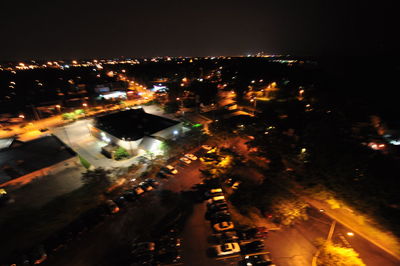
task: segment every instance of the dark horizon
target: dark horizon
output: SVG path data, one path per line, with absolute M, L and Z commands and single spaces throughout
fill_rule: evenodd
M 288 0 L 278 2 L 254 1 L 250 4 L 233 1 L 204 1 L 195 4 L 178 1 L 155 1 L 151 3 L 143 2 L 121 1 L 108 2 L 104 1 L 61 1 L 49 4 L 45 2 L 21 4 L 11 2 L 3 3 L 1 7 L 3 22 L 0 27 L 3 37 L 0 43 L 0 60 L 54 59 L 59 58 L 69 59 L 92 58 L 140 57 L 167 56 L 206 56 L 254 54 L 260 52 L 268 54 L 286 54 L 303 56 L 344 55 L 365 55 L 369 54 L 388 55 L 396 51 L 396 45 L 393 39 L 395 23 L 390 21 L 395 17 L 390 15 L 393 9 L 384 3 L 374 5 L 359 1 L 349 3 L 341 1 L 333 3 L 324 3 L 315 0 L 302 3 Z

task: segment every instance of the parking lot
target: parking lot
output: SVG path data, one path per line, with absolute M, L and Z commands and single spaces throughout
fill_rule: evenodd
M 256 252 L 241 252 L 230 255 L 223 256 L 216 256 L 214 249 L 218 244 L 225 243 L 225 241 L 221 242 L 215 239 L 216 233 L 212 228 L 213 222 L 207 220 L 207 201 L 205 201 L 204 192 L 206 190 L 201 190 L 202 199 L 200 199 L 194 204 L 193 213 L 186 222 L 185 226 L 182 233 L 183 243 L 182 251 L 183 261 L 190 262 L 190 265 L 236 265 L 244 258 L 246 254 L 268 254 L 264 247 Z M 178 171 L 178 173 L 166 181 L 165 188 L 171 185 L 175 185 L 175 188 L 182 186 L 188 189 L 194 190 L 193 186 L 203 181 L 202 176 L 199 170 L 201 168 L 201 164 L 200 160 L 197 160 L 188 165 L 180 162 L 173 164 Z M 250 238 L 245 240 L 238 240 L 242 248 L 247 244 L 253 242 L 255 239 Z M 204 150 L 200 149 L 196 151 L 190 151 L 198 157 L 204 155 Z M 226 241 L 226 243 L 233 242 L 235 241 Z M 260 237 L 256 239 L 260 242 Z

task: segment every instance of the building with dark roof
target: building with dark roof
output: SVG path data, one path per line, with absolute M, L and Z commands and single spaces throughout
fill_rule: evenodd
M 137 109 L 131 109 L 101 116 L 96 118 L 94 123 L 91 128 L 91 132 L 94 136 L 110 145 L 118 146 L 122 147 L 133 154 L 137 154 L 139 149 L 155 152 L 162 140 L 175 138 L 184 133 L 183 123 L 163 117 L 147 113 L 141 108 Z
M 63 144 L 60 140 L 53 136 L 48 136 L 40 138 L 14 146 L 0 150 L 0 186 L 4 186 L 11 181 L 16 181 L 22 177 L 38 175 L 40 171 L 42 175 L 55 165 L 76 157 L 75 153 Z M 45 171 L 42 169 L 48 169 Z

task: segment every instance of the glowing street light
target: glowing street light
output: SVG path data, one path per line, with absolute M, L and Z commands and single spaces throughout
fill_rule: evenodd
M 352 236 L 350 237 L 354 236 L 354 233 L 352 232 L 347 232 L 346 235 L 348 236 Z
M 61 105 L 57 104 L 56 107 L 59 113 L 61 113 Z

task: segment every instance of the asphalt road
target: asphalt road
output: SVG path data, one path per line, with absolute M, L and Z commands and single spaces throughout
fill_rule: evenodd
M 311 209 L 309 215 L 311 219 L 299 223 L 291 227 L 276 231 L 270 232 L 269 236 L 265 241 L 267 250 L 271 252 L 271 256 L 275 264 L 282 266 L 307 266 L 311 265 L 311 261 L 317 250 L 315 243 L 316 238 L 321 238 L 326 239 L 333 220 L 327 216 L 315 209 Z M 393 257 L 363 238 L 356 235 L 349 237 L 346 233 L 351 231 L 340 223 L 336 223 L 332 238 L 333 242 L 339 244 L 351 247 L 355 249 L 366 264 L 372 266 L 379 265 L 392 266 L 399 265 L 399 262 Z

